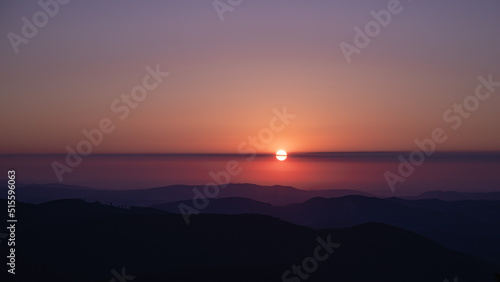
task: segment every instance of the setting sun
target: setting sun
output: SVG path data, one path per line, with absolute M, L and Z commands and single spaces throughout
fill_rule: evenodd
M 276 158 L 280 161 L 284 161 L 287 157 L 287 155 L 286 151 L 282 150 L 278 150 L 276 154 Z

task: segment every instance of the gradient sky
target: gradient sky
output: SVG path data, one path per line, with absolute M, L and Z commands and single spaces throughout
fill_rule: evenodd
M 36 1 L 0 1 L 0 52 L 2 59 L 0 67 L 1 98 L 0 153 L 64 153 L 67 145 L 74 147 L 83 137 L 81 130 L 96 128 L 103 117 L 110 117 L 117 127 L 94 152 L 101 153 L 149 153 L 236 152 L 238 145 L 267 126 L 275 108 L 284 108 L 297 116 L 283 132 L 278 133 L 262 152 L 271 152 L 281 148 L 292 151 L 383 151 L 416 149 L 413 140 L 429 137 L 433 128 L 446 128 L 450 138 L 438 150 L 500 150 L 500 88 L 455 132 L 441 118 L 446 110 L 473 93 L 478 83 L 477 76 L 491 74 L 500 82 L 500 2 L 496 0 L 461 1 L 401 1 L 403 9 L 379 35 L 348 64 L 339 47 L 340 42 L 353 42 L 355 26 L 363 26 L 372 19 L 369 11 L 387 8 L 388 0 L 362 1 L 246 0 L 232 11 L 224 14 L 225 19 L 221 22 L 210 0 L 154 1 L 74 1 L 60 7 L 59 13 L 15 54 L 6 35 L 10 32 L 21 34 L 22 17 L 30 17 L 40 9 Z M 122 121 L 110 109 L 111 102 L 141 83 L 146 67 L 158 65 L 171 75 Z

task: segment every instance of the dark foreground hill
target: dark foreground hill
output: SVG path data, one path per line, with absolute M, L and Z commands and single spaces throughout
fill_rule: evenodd
M 63 200 L 39 205 L 18 204 L 17 213 L 19 221 L 16 232 L 17 245 L 16 254 L 16 277 L 18 281 L 233 281 L 306 281 L 296 275 L 307 275 L 307 281 L 441 281 L 458 277 L 460 281 L 495 281 L 494 274 L 500 271 L 500 266 L 459 252 L 452 251 L 416 234 L 384 224 L 370 223 L 343 229 L 328 229 L 318 230 L 292 224 L 272 217 L 261 215 L 195 215 L 187 226 L 181 216 L 152 209 L 136 208 L 124 209 L 76 200 Z M 301 274 L 286 273 L 283 280 L 282 275 L 288 270 L 293 271 L 293 265 L 301 265 Z M 2 254 L 0 264 L 5 265 L 5 255 Z M 5 200 L 0 200 L 1 205 L 6 205 Z
M 315 228 L 343 228 L 371 222 L 380 222 L 408 230 L 429 238 L 449 248 L 473 254 L 487 260 L 500 263 L 500 201 L 461 201 L 449 202 L 438 200 L 404 200 L 396 198 L 383 199 L 370 197 L 356 196 L 346 196 L 338 198 L 316 198 L 300 203 L 283 206 L 275 206 L 247 199 L 237 198 L 212 199 L 201 213 L 235 214 L 244 213 L 250 213 L 270 215 L 293 223 Z M 166 203 L 152 207 L 179 214 L 179 203 Z M 192 201 L 185 201 L 184 204 L 193 206 Z

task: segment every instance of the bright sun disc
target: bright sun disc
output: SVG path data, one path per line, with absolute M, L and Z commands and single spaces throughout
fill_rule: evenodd
M 286 151 L 282 150 L 278 150 L 276 154 L 276 158 L 280 161 L 284 161 L 287 157 L 287 155 Z

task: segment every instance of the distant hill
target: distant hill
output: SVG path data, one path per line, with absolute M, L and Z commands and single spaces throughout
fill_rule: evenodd
M 143 189 L 125 190 L 106 190 L 58 183 L 56 184 L 40 184 L 18 185 L 17 193 L 19 200 L 28 203 L 41 203 L 61 199 L 83 199 L 89 201 L 99 201 L 105 203 L 113 203 L 119 205 L 149 206 L 157 204 L 190 200 L 195 196 L 193 189 L 197 188 L 203 192 L 203 186 L 177 185 Z M 235 184 L 231 183 L 221 190 L 217 198 L 228 198 L 233 197 L 250 199 L 279 206 L 302 202 L 317 197 L 329 198 L 356 195 L 371 197 L 379 197 L 372 194 L 360 191 L 344 189 L 314 190 L 303 190 L 288 186 L 263 186 L 245 183 Z M 408 196 L 400 198 L 409 200 L 428 199 L 437 199 L 447 201 L 478 200 L 500 200 L 500 192 L 480 193 L 464 193 L 448 191 L 434 191 L 424 193 L 418 196 Z M 0 195 L 5 195 L 6 185 L 0 187 Z
M 399 203 L 409 207 L 421 208 L 428 209 L 440 212 L 447 213 L 459 214 L 486 222 L 492 222 L 490 223 L 500 224 L 500 200 L 472 200 L 446 201 L 433 199 L 411 200 L 407 200 L 393 197 L 385 199 L 392 202 Z
M 100 190 L 75 186 L 68 186 L 60 184 L 50 184 L 44 185 L 33 184 L 24 186 L 16 191 L 19 200 L 28 203 L 41 203 L 53 200 L 64 199 L 83 199 L 89 201 L 98 201 L 106 203 L 113 203 L 123 205 L 148 206 L 155 204 L 159 204 L 193 199 L 194 195 L 193 189 L 197 188 L 203 191 L 203 186 L 176 185 L 154 188 L 130 190 Z M 236 197 L 246 198 L 276 205 L 284 205 L 294 203 L 302 202 L 315 197 L 337 197 L 349 195 L 359 195 L 372 196 L 368 193 L 352 190 L 302 190 L 286 186 L 262 186 L 251 184 L 228 184 L 226 187 L 220 190 L 219 198 Z M 0 189 L 7 189 L 3 185 Z
M 384 224 L 370 223 L 342 229 L 326 229 L 318 230 L 289 223 L 272 217 L 261 215 L 201 215 L 193 217 L 191 225 L 187 226 L 181 216 L 143 208 L 120 208 L 74 200 L 62 200 L 39 205 L 31 205 L 18 202 L 18 217 L 24 219 L 16 231 L 18 243 L 17 250 L 17 281 L 37 281 L 41 279 L 49 281 L 110 281 L 113 277 L 111 270 L 121 271 L 125 267 L 127 274 L 135 276 L 134 281 L 281 281 L 281 275 L 295 264 L 301 265 L 305 258 L 314 256 L 314 251 L 319 245 L 317 238 L 341 244 L 325 261 L 318 262 L 317 270 L 311 273 L 307 281 L 419 281 L 441 281 L 458 277 L 460 281 L 495 281 L 494 274 L 500 271 L 500 265 L 487 262 L 469 255 L 447 249 L 417 234 Z M 0 262 L 5 265 L 5 257 L 2 253 Z M 317 204 L 318 198 L 308 204 Z M 5 200 L 0 200 L 0 204 L 5 205 Z
M 412 200 L 423 199 L 438 199 L 446 201 L 453 201 L 476 200 L 500 200 L 500 192 L 471 193 L 450 191 L 431 191 L 423 193 L 417 196 L 410 196 L 402 197 L 400 198 Z
M 274 206 L 270 204 L 244 198 L 238 198 L 228 198 L 212 199 L 206 208 L 200 211 L 201 213 L 208 214 L 259 214 L 275 216 L 280 214 L 280 209 L 278 206 Z M 150 207 L 173 213 L 179 213 L 179 204 L 182 203 L 192 206 L 192 202 L 191 200 L 185 201 L 153 205 Z

